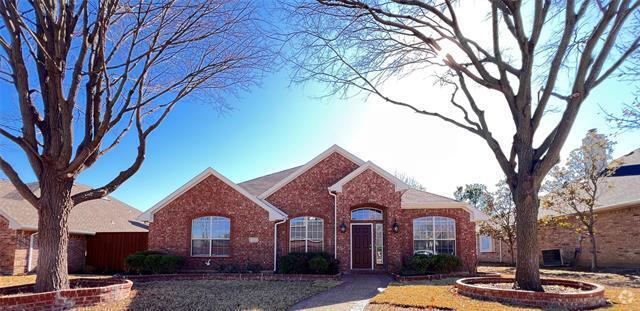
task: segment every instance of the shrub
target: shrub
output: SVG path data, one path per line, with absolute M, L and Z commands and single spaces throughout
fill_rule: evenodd
M 180 256 L 174 256 L 155 251 L 144 251 L 135 253 L 127 257 L 125 261 L 128 273 L 152 273 L 156 274 L 161 273 L 175 273 L 178 269 L 184 265 L 184 258 Z
M 259 273 L 265 270 L 260 263 L 248 263 L 246 267 L 246 271 L 252 273 Z
M 458 257 L 453 255 L 445 254 L 439 254 L 431 257 L 432 265 L 432 269 L 435 273 L 442 274 L 446 274 L 454 272 L 459 270 L 463 267 L 462 260 Z
M 448 274 L 460 270 L 462 267 L 462 262 L 460 258 L 456 256 L 447 254 L 428 255 L 416 254 L 405 261 L 400 273 L 403 275 L 416 275 L 439 274 Z
M 339 270 L 338 261 L 330 254 L 323 252 L 316 253 L 292 253 L 280 257 L 278 262 L 279 266 L 278 272 L 285 274 L 336 274 Z
M 309 260 L 308 264 L 311 271 L 316 274 L 326 274 L 329 268 L 329 263 L 326 259 L 321 256 L 315 256 Z

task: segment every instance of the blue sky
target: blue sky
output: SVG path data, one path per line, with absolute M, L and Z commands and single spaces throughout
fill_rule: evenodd
M 147 209 L 210 165 L 232 180 L 238 182 L 304 163 L 333 144 L 338 144 L 365 160 L 372 160 L 391 172 L 400 171 L 413 176 L 426 186 L 429 191 L 450 196 L 457 185 L 479 181 L 493 186 L 502 175 L 491 153 L 482 140 L 452 126 L 381 102 L 375 97 L 358 97 L 347 100 L 332 98 L 317 98 L 322 92 L 322 87 L 311 83 L 304 85 L 290 85 L 286 70 L 267 76 L 261 85 L 228 100 L 233 110 L 219 113 L 214 102 L 203 99 L 181 103 L 167 120 L 150 138 L 146 160 L 139 172 L 112 195 L 141 210 Z M 596 127 L 602 132 L 612 133 L 600 113 L 599 103 L 615 111 L 622 101 L 631 99 L 628 85 L 612 81 L 605 84 L 588 99 L 562 153 L 577 147 L 586 130 Z M 128 140 L 119 149 L 101 159 L 98 163 L 80 176 L 79 182 L 95 186 L 103 184 L 133 159 L 134 146 Z M 17 164 L 17 169 L 26 180 L 33 181 L 33 175 L 17 148 L 4 148 L 1 152 Z M 617 136 L 616 157 L 640 146 L 637 133 L 629 132 Z M 433 87 L 423 91 L 434 96 L 439 90 Z

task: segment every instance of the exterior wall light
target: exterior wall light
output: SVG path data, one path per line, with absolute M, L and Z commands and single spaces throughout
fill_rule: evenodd
M 399 226 L 395 218 L 394 221 L 394 222 L 392 226 L 392 230 L 395 234 L 396 233 L 399 231 Z
M 347 228 L 344 222 L 340 225 L 340 231 L 341 233 L 345 233 L 347 229 Z

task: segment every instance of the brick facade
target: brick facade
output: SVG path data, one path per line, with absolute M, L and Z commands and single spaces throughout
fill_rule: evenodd
M 37 267 L 38 253 L 37 234 L 34 238 L 34 243 L 31 257 L 32 271 L 28 271 L 28 264 L 30 241 L 31 235 L 35 232 L 31 231 L 13 230 L 9 228 L 9 224 L 7 220 L 0 216 L 0 245 L 2 245 L 2 251 L 0 254 L 0 274 L 6 274 L 10 275 L 23 274 L 34 271 Z M 78 272 L 83 271 L 85 264 L 86 244 L 86 240 L 85 236 L 79 235 L 71 235 L 69 240 L 68 251 L 68 268 L 70 272 Z
M 334 254 L 334 198 L 328 193 L 328 188 L 357 168 L 359 166 L 338 153 L 333 153 L 305 172 L 269 196 L 266 200 L 287 214 L 289 219 L 304 216 L 315 216 L 324 220 L 324 251 Z M 278 227 L 278 255 L 289 253 L 290 220 Z
M 9 228 L 9 221 L 0 215 L 0 246 L 2 247 L 2 251 L 0 253 L 0 274 L 14 274 L 14 262 L 16 243 L 17 242 L 16 235 L 16 231 Z
M 336 254 L 342 271 L 351 270 L 350 235 L 351 221 L 351 210 L 364 207 L 372 207 L 383 211 L 383 220 L 375 222 L 384 224 L 384 256 L 382 265 L 375 265 L 376 269 L 396 272 L 400 270 L 404 258 L 413 255 L 412 222 L 414 218 L 426 216 L 440 216 L 452 218 L 456 223 L 456 255 L 462 258 L 467 270 L 474 271 L 476 263 L 475 224 L 471 221 L 469 212 L 461 208 L 401 209 L 402 191 L 396 191 L 396 185 L 372 169 L 367 169 L 344 184 L 341 192 L 337 193 L 335 200 L 327 189 L 361 166 L 338 152 L 333 152 L 268 196 L 265 200 L 288 215 L 288 220 L 277 226 L 277 257 L 289 253 L 290 245 L 290 220 L 297 217 L 310 216 L 321 218 L 324 222 L 323 250 L 334 255 L 334 239 L 337 240 Z M 190 256 L 191 220 L 201 216 L 223 216 L 231 219 L 231 256 L 222 258 L 211 258 L 213 265 L 226 264 L 239 265 L 257 262 L 268 268 L 273 264 L 273 235 L 275 222 L 269 221 L 267 213 L 249 199 L 215 176 L 209 176 L 155 212 L 149 230 L 149 249 L 162 250 L 187 257 L 188 268 L 206 268 L 203 264 L 206 258 Z M 344 223 L 347 229 L 344 233 L 337 230 L 334 221 L 334 203 L 337 210 L 337 227 Z M 259 238 L 259 243 L 248 244 L 249 237 Z M 399 232 L 395 233 L 392 229 L 394 223 L 399 223 Z M 368 224 L 372 221 L 360 221 Z
M 640 236 L 640 205 L 613 210 L 597 212 L 596 221 L 596 238 L 599 267 L 609 267 L 636 268 L 640 267 L 640 239 L 626 238 Z M 583 234 L 582 236 L 571 229 L 551 226 L 541 226 L 538 235 L 540 249 L 561 249 L 564 264 L 586 267 L 590 265 L 591 247 L 587 235 Z M 480 253 L 479 257 L 481 262 L 499 262 L 499 241 L 494 241 L 496 244 L 492 253 Z M 511 259 L 507 244 L 503 242 L 502 249 L 502 258 L 504 263 L 509 263 Z M 576 256 L 576 248 L 582 249 Z
M 268 220 L 268 213 L 260 207 L 227 184 L 212 175 L 208 177 L 178 197 L 156 213 L 153 221 L 149 227 L 149 248 L 153 250 L 160 250 L 185 257 L 187 266 L 191 268 L 209 268 L 214 269 L 220 266 L 234 265 L 240 268 L 247 264 L 259 264 L 266 269 L 271 269 L 273 262 L 273 238 L 274 224 Z M 192 220 L 203 216 L 221 216 L 229 218 L 231 226 L 230 233 L 230 255 L 226 257 L 191 257 L 191 228 Z M 249 238 L 258 238 L 257 242 L 253 243 Z

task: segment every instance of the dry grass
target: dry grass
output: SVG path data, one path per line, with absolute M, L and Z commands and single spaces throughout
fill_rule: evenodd
M 19 276 L 0 276 L 0 287 L 17 286 L 15 285 L 31 284 L 35 283 L 36 275 L 23 275 Z M 70 279 L 79 278 L 108 278 L 112 275 L 97 275 L 79 274 L 77 275 L 70 275 Z
M 507 305 L 497 302 L 476 300 L 457 294 L 454 288 L 455 278 L 441 280 L 404 283 L 393 283 L 382 293 L 373 298 L 367 310 L 374 311 L 403 310 L 415 310 L 420 309 L 443 310 L 495 311 L 506 310 L 540 310 L 536 308 L 526 308 Z M 621 275 L 610 275 L 606 273 L 575 273 L 571 271 L 559 271 L 555 270 L 552 272 L 544 271 L 543 275 L 548 277 L 553 276 L 595 282 L 599 280 L 605 280 L 609 282 L 598 282 L 605 285 L 605 296 L 611 304 L 601 310 L 640 310 L 640 288 L 633 277 Z M 499 271 L 494 270 L 491 272 L 509 272 L 504 270 Z
M 152 282 L 136 285 L 129 298 L 120 302 L 91 308 L 85 310 L 97 311 L 116 310 L 250 310 L 284 310 L 288 307 L 306 298 L 336 286 L 340 282 L 332 281 L 231 281 L 207 280 L 199 280 L 197 281 L 172 281 Z

